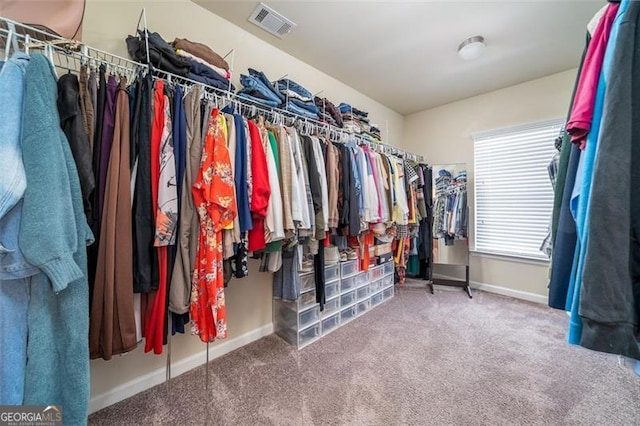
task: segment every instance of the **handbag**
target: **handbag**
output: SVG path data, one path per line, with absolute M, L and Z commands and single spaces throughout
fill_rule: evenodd
M 86 4 L 86 0 L 58 0 L 54 1 L 46 0 L 32 0 L 28 1 L 20 0 L 0 0 L 0 16 L 19 22 L 68 39 L 81 40 L 82 34 L 82 25 Z

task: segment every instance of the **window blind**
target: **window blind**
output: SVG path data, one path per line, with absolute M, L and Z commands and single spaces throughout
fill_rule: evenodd
M 475 251 L 538 259 L 547 259 L 546 255 L 539 250 L 542 242 L 549 230 L 550 219 L 552 214 L 554 193 L 547 168 L 556 151 L 554 144 L 564 122 L 559 119 L 496 131 L 474 134 L 475 188 Z

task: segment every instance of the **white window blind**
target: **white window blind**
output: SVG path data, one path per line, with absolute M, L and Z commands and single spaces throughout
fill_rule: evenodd
M 563 124 L 562 120 L 554 120 L 473 135 L 475 167 L 475 249 L 479 252 L 494 253 L 526 258 L 548 259 L 539 249 L 548 231 L 553 207 L 553 191 L 547 168 L 555 152 L 554 144 Z

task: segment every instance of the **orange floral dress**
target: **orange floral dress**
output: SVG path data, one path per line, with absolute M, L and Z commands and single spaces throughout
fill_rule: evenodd
M 234 179 L 219 110 L 213 109 L 209 118 L 208 126 L 203 148 L 199 172 L 192 189 L 192 193 L 199 218 L 199 241 L 193 275 L 190 312 L 191 316 L 192 334 L 198 335 L 203 342 L 210 342 L 227 336 L 227 329 L 223 271 L 223 252 L 222 229 L 232 223 L 237 213 L 235 198 Z

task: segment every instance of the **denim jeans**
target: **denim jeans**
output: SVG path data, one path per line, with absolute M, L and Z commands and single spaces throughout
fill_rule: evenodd
M 246 99 L 261 105 L 264 105 L 268 107 L 277 107 L 281 104 L 280 103 L 279 101 L 269 100 L 258 98 L 251 95 L 245 92 L 241 91 L 237 93 L 238 97 Z
M 318 119 L 318 115 L 313 113 L 290 102 L 286 105 L 286 110 L 295 114 L 297 114 L 306 118 L 317 120 Z
M 240 80 L 243 87 L 249 91 L 257 91 L 261 93 L 264 97 L 275 102 L 279 105 L 283 100 L 279 97 L 267 86 L 259 79 L 255 77 L 242 74 L 240 77 Z
M 250 68 L 248 70 L 250 75 L 262 82 L 270 91 L 276 95 L 281 102 L 285 100 L 285 97 L 281 94 L 279 92 L 272 84 L 266 76 L 265 74 L 260 71 Z
M 317 114 L 320 112 L 319 108 L 312 102 L 305 102 L 295 98 L 290 98 L 288 103 L 291 103 L 312 113 Z
M 309 99 L 313 99 L 313 95 L 306 89 L 297 83 L 291 80 L 287 79 L 282 79 L 277 81 L 277 88 L 281 91 L 286 91 L 287 89 L 295 92 L 302 97 Z

